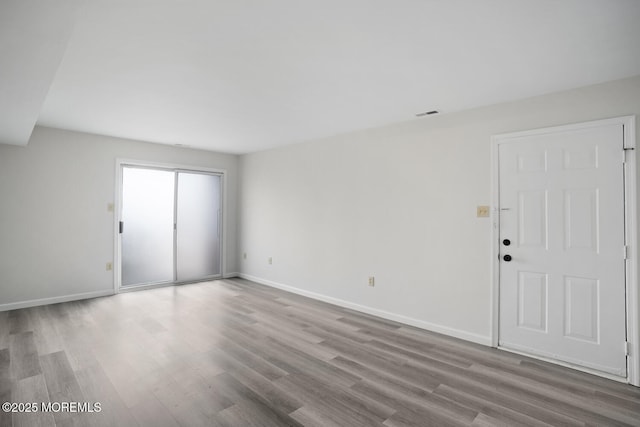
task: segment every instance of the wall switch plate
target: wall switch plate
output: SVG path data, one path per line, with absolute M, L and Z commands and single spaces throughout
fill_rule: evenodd
M 107 271 L 111 271 L 113 268 L 113 266 L 111 262 L 107 262 L 106 265 L 106 269 Z
M 247 253 L 245 253 L 247 252 L 243 253 L 243 259 L 245 259 L 246 261 L 247 257 Z
M 112 203 L 108 203 L 107 206 L 107 211 L 110 212 L 114 212 L 114 204 Z
M 370 276 L 368 279 L 368 285 L 372 287 L 376 286 L 375 285 L 375 280 L 374 276 Z
M 268 264 L 272 265 L 271 264 L 273 263 L 273 261 L 272 257 L 269 257 L 268 260 Z
M 489 217 L 490 215 L 490 207 L 488 206 L 477 206 L 477 217 Z

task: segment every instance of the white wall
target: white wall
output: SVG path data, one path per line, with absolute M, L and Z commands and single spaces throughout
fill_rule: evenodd
M 106 262 L 113 261 L 114 245 L 114 214 L 107 211 L 107 204 L 115 202 L 115 160 L 119 158 L 227 169 L 228 188 L 226 236 L 228 245 L 224 273 L 237 273 L 236 221 L 237 215 L 236 205 L 238 160 L 237 156 L 46 128 L 36 127 L 27 147 L 0 145 L 0 309 L 14 308 L 30 301 L 49 298 L 58 299 L 77 294 L 98 295 L 113 292 L 114 272 L 106 270 Z
M 491 287 L 490 276 L 490 219 L 476 217 L 476 206 L 491 204 L 490 137 L 495 134 L 640 113 L 640 81 L 639 77 L 458 113 L 416 119 L 405 123 L 243 156 L 240 160 L 241 177 L 239 198 L 240 254 L 247 252 L 247 259 L 239 261 L 241 274 L 277 286 L 289 286 L 302 293 L 320 295 L 429 328 L 489 344 Z M 375 288 L 367 287 L 367 276 L 376 276 Z M 273 256 L 273 265 L 268 265 L 267 258 Z
M 630 79 L 459 113 L 416 119 L 405 123 L 239 157 L 202 151 L 37 127 L 27 147 L 0 145 L 0 309 L 33 300 L 79 294 L 108 293 L 113 289 L 113 272 L 105 271 L 105 263 L 113 259 L 113 216 L 105 207 L 115 199 L 115 157 L 228 169 L 227 255 L 225 273 L 241 271 L 244 275 L 295 288 L 300 292 L 322 295 L 476 341 L 488 342 L 490 319 L 490 220 L 475 217 L 476 205 L 490 203 L 490 136 L 499 133 L 640 113 L 640 76 Z M 367 287 L 367 276 L 376 276 L 376 287 Z M 241 237 L 236 247 L 236 217 Z

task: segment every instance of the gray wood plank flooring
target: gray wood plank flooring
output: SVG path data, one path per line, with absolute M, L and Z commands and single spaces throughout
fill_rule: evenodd
M 16 413 L 0 412 L 0 427 L 25 426 L 354 426 L 640 426 L 640 389 L 624 384 L 422 330 L 237 279 L 224 280 L 120 294 L 115 296 L 11 311 L 0 313 L 0 402 L 100 402 L 102 411 L 78 413 L 62 412 Z

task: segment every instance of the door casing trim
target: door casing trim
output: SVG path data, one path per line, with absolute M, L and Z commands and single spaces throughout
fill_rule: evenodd
M 223 169 L 181 164 L 162 163 L 122 158 L 117 158 L 115 164 L 115 185 L 113 223 L 114 237 L 113 276 L 113 285 L 115 294 L 125 292 L 181 284 L 177 282 L 165 282 L 122 287 L 121 280 L 121 240 L 119 232 L 119 221 L 121 220 L 122 198 L 122 167 L 128 166 L 176 171 L 211 173 L 221 175 L 222 226 L 221 227 L 222 238 L 220 255 L 221 271 L 219 278 L 225 277 L 225 265 L 227 249 L 227 183 L 227 170 Z M 195 281 L 191 280 L 183 283 L 192 283 Z M 214 279 L 204 279 L 207 280 L 216 280 Z
M 614 124 L 622 124 L 624 131 L 623 138 L 624 148 L 629 150 L 624 167 L 625 225 L 625 237 L 629 252 L 626 267 L 626 329 L 630 350 L 627 359 L 627 382 L 640 388 L 640 319 L 639 315 L 640 293 L 638 283 L 638 239 L 637 180 L 636 167 L 637 161 L 635 127 L 635 116 L 625 116 L 614 118 L 577 123 L 495 135 L 491 137 L 491 242 L 490 258 L 491 268 L 491 287 L 490 330 L 492 347 L 499 348 L 499 302 L 500 282 L 499 255 L 500 251 L 499 238 L 500 222 L 499 201 L 499 145 L 514 142 L 515 138 L 596 127 Z M 570 365 L 554 360 L 555 363 L 609 378 L 606 374 Z M 527 355 L 533 358 L 541 358 L 534 355 Z

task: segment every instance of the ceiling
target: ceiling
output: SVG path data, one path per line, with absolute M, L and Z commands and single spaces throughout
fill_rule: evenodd
M 430 120 L 414 114 L 435 109 L 447 113 L 636 75 L 640 75 L 640 1 L 632 0 L 113 0 L 1 0 L 0 5 L 0 143 L 26 145 L 35 124 L 99 134 L 234 153 L 244 153 L 406 120 Z

